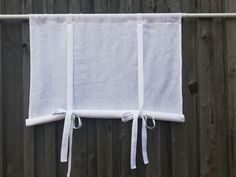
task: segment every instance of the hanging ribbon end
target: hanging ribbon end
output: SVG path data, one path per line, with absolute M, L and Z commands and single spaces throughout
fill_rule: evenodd
M 134 170 L 132 169 L 136 169 L 136 165 L 131 165 L 131 169 Z
M 149 163 L 148 159 L 147 161 L 146 159 L 144 162 L 145 165 Z
M 61 154 L 60 161 L 61 162 L 67 162 L 67 160 L 68 162 L 67 157 L 63 157 Z

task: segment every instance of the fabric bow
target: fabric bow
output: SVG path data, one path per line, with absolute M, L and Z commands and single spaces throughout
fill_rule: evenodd
M 147 129 L 145 128 L 152 129 L 155 127 L 155 121 L 153 117 L 152 120 L 153 126 L 148 126 L 147 123 L 148 116 L 143 114 L 141 111 L 138 114 L 129 112 L 124 113 L 122 117 L 122 121 L 125 122 L 127 122 L 131 120 L 133 121 L 132 123 L 132 127 L 131 144 L 131 148 L 130 161 L 131 169 L 135 169 L 136 167 L 136 158 L 137 148 L 138 130 L 138 118 L 140 117 L 142 120 L 142 152 L 143 160 L 144 164 L 145 164 L 149 163 L 147 153 Z
M 71 172 L 71 168 L 72 152 L 73 133 L 73 129 L 78 129 L 82 127 L 82 123 L 81 119 L 77 114 L 72 111 L 67 111 L 60 109 L 59 109 L 53 114 L 64 114 L 65 116 L 64 126 L 63 131 L 62 141 L 61 150 L 61 157 L 60 155 L 61 162 L 66 162 L 68 161 L 67 177 L 69 177 Z M 76 121 L 77 119 L 77 123 Z

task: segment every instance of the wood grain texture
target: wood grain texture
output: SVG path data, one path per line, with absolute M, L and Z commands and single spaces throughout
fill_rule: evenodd
M 0 24 L 0 176 L 4 176 L 4 170 L 5 172 L 4 163 L 4 149 L 5 145 L 4 138 L 5 140 L 4 131 L 5 133 L 4 128 L 4 122 L 2 112 L 2 101 L 3 103 L 2 98 L 2 24 Z M 0 1 L 0 12 L 2 12 L 2 1 Z
M 225 77 L 224 38 L 222 19 L 199 19 L 198 22 L 198 68 L 198 77 L 199 87 L 198 104 L 199 126 L 199 146 L 200 168 L 200 176 L 228 176 L 228 165 L 227 163 L 228 159 L 225 155 L 227 152 L 227 135 L 228 119 L 226 116 L 226 108 Z M 199 1 L 198 11 L 221 12 L 223 8 L 220 1 L 213 2 Z
M 14 177 L 23 177 L 23 162 L 22 164 L 23 156 L 23 106 L 22 69 L 23 64 L 21 46 L 22 35 L 21 34 L 21 22 L 17 21 L 10 22 L 3 22 L 2 25 L 2 41 L 5 41 L 2 44 L 2 84 L 2 102 L 5 102 L 2 106 L 2 114 L 4 121 L 4 143 L 4 155 L 5 159 L 4 163 L 4 175 Z M 11 0 L 2 2 L 2 13 L 21 13 L 21 2 L 14 0 Z
M 235 106 L 236 94 L 236 20 L 232 19 L 184 19 L 182 24 L 183 64 L 183 87 L 185 124 L 156 121 L 157 125 L 154 130 L 148 130 L 148 153 L 150 163 L 144 167 L 141 153 L 141 143 L 139 137 L 137 153 L 137 170 L 130 170 L 130 164 L 131 122 L 123 123 L 119 120 L 110 120 L 82 119 L 83 127 L 74 131 L 72 167 L 71 177 L 212 177 L 236 177 L 236 157 L 235 153 L 236 143 L 236 110 Z M 63 121 L 29 128 L 24 126 L 28 111 L 30 52 L 29 29 L 28 22 L 12 21 L 5 21 L 1 24 L 0 35 L 0 147 L 0 177 L 66 177 L 67 163 L 60 163 L 60 153 L 63 125 Z M 24 0 L 20 1 L 14 0 L 1 0 L 0 5 L 0 12 L 5 13 L 133 13 L 152 12 L 156 13 L 171 12 L 236 12 L 236 0 L 217 0 L 213 1 L 197 0 L 106 0 Z
M 30 51 L 29 30 L 29 23 L 28 21 L 24 21 L 23 23 L 22 21 L 22 43 L 23 57 L 22 55 L 23 63 L 23 92 L 23 115 L 22 119 L 23 125 L 23 152 L 24 158 L 23 162 L 24 166 L 24 177 L 33 177 L 35 176 L 34 169 L 34 165 L 35 161 L 34 160 L 34 128 L 32 127 L 29 128 L 24 125 L 25 119 L 28 115 L 29 97 L 30 74 Z M 24 0 L 22 3 L 22 13 L 24 13 L 28 14 L 32 12 L 32 1 L 30 0 Z
M 227 128 L 228 140 L 228 144 L 227 142 L 228 147 L 229 171 L 229 176 L 231 177 L 235 177 L 236 175 L 236 152 L 235 154 L 236 146 L 236 44 L 236 30 L 235 32 L 236 24 L 236 20 L 234 19 L 228 19 L 226 22 L 226 37 L 225 41 L 226 53 L 225 55 L 227 60 L 226 59 L 227 67 L 226 74 L 227 98 L 228 103 L 227 104 L 227 112 L 226 116 L 228 117 L 229 121 L 229 127 Z M 236 10 L 236 2 L 232 0 L 229 0 L 225 1 L 225 11 L 228 12 L 235 12 Z

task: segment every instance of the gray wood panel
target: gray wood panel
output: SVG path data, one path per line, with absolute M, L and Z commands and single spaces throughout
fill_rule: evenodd
M 3 124 L 4 124 L 2 113 L 2 84 L 1 86 L 2 82 L 2 49 L 1 51 L 2 47 L 2 40 L 0 42 L 0 176 L 4 176 L 5 167 L 4 166 L 4 149 L 5 145 L 4 147 L 5 142 L 4 141 L 5 137 L 4 135 L 4 131 L 3 127 L 4 128 Z M 0 23 L 0 39 L 2 39 L 2 25 Z M 2 3 L 0 0 L 0 12 L 3 12 L 1 11 L 2 7 Z
M 137 170 L 131 170 L 129 161 L 130 153 L 131 122 L 123 123 L 119 120 L 110 120 L 82 119 L 83 127 L 74 131 L 72 167 L 71 176 L 88 177 L 182 177 L 236 177 L 236 157 L 235 153 L 236 143 L 236 123 L 235 119 L 236 113 L 235 109 L 236 91 L 236 19 L 208 19 L 184 19 L 182 24 L 183 62 L 183 86 L 185 123 L 175 123 L 156 121 L 157 127 L 153 130 L 148 130 L 148 152 L 150 164 L 143 166 L 141 151 L 141 142 L 138 140 L 137 161 Z M 28 108 L 30 52 L 29 30 L 28 21 L 3 21 L 0 25 L 0 130 L 0 177 L 66 177 L 67 163 L 60 163 L 60 150 L 63 126 L 63 121 L 32 127 L 24 127 L 24 121 L 27 116 Z M 199 0 L 108 0 L 40 0 L 1 0 L 0 5 L 0 12 L 5 13 L 121 13 L 152 12 L 156 13 L 167 12 L 236 12 L 236 0 L 217 0 L 213 1 Z
M 226 130 L 227 132 L 228 137 L 227 141 L 228 151 L 228 164 L 229 176 L 233 176 L 232 177 L 236 176 L 236 152 L 235 154 L 236 146 L 236 71 L 236 38 L 236 19 L 230 19 L 226 21 L 225 32 L 226 32 L 225 43 L 226 52 L 225 54 L 227 67 L 226 74 L 227 76 L 225 80 L 225 84 L 227 89 L 227 101 L 228 101 L 227 105 L 226 120 L 228 119 L 228 126 Z M 232 0 L 229 0 L 225 2 L 225 11 L 228 12 L 235 12 L 236 10 L 236 2 Z
M 1 38 L 2 46 L 2 59 L 1 63 L 2 71 L 2 80 L 1 84 L 2 90 L 2 102 L 4 102 L 2 105 L 2 116 L 4 131 L 4 145 L 3 143 L 4 150 L 3 154 L 4 160 L 4 164 L 3 175 L 7 176 L 16 177 L 23 177 L 23 123 L 24 125 L 23 118 L 23 82 L 22 71 L 23 71 L 22 48 L 21 21 L 13 21 L 11 22 L 2 22 L 2 34 Z M 1 7 L 2 13 L 21 13 L 21 2 L 15 0 L 11 0 L 3 2 Z

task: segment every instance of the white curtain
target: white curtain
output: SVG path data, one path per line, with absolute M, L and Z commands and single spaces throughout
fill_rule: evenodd
M 26 121 L 26 126 L 34 125 L 58 120 L 65 119 L 63 134 L 61 157 L 61 161 L 69 161 L 68 166 L 68 177 L 70 174 L 70 169 L 72 138 L 73 128 L 78 128 L 82 125 L 80 117 L 89 118 L 120 118 L 125 122 L 132 119 L 131 168 L 136 168 L 136 154 L 138 123 L 137 122 L 138 118 L 142 118 L 142 137 L 143 159 L 145 164 L 148 163 L 146 148 L 146 128 L 152 128 L 146 125 L 147 118 L 153 119 L 153 126 L 155 126 L 154 119 L 184 122 L 184 117 L 182 111 L 182 80 L 181 31 L 181 14 L 92 14 L 65 14 L 63 15 L 30 15 L 30 24 L 31 60 L 30 95 L 29 117 Z M 74 122 L 78 118 L 79 125 L 75 127 Z M 66 156 L 69 150 L 69 157 Z

